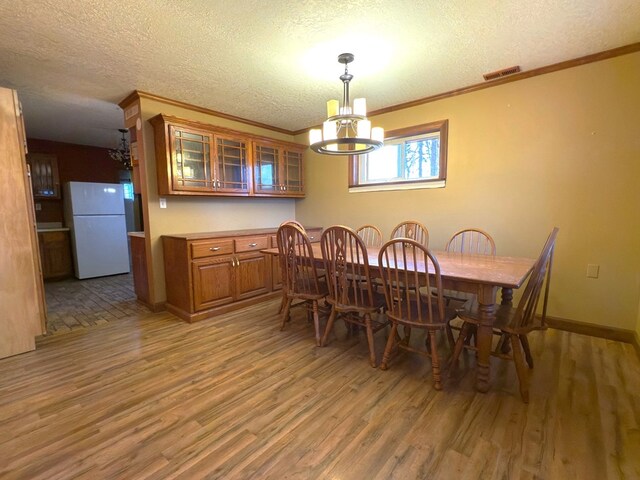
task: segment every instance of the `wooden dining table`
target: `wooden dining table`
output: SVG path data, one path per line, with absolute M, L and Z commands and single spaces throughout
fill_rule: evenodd
M 480 255 L 441 251 L 432 251 L 439 263 L 443 288 L 476 294 L 478 302 L 480 323 L 477 333 L 477 347 L 478 351 L 476 379 L 476 389 L 481 392 L 486 392 L 489 388 L 491 343 L 493 336 L 492 326 L 495 319 L 498 289 L 501 289 L 501 305 L 512 305 L 513 289 L 517 289 L 525 282 L 536 260 L 528 258 Z M 371 247 L 367 249 L 371 276 L 379 276 L 378 254 L 380 249 Z M 312 243 L 313 256 L 320 266 L 323 261 L 322 251 L 319 243 Z M 278 255 L 278 248 L 263 249 L 262 253 Z M 434 273 L 430 265 L 429 274 Z

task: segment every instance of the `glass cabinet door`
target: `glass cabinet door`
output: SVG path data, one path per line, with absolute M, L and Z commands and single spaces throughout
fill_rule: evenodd
M 303 192 L 303 183 L 302 160 L 303 156 L 301 152 L 291 151 L 283 151 L 283 159 L 284 193 L 299 193 Z
M 249 192 L 248 166 L 246 142 L 247 141 L 216 135 L 216 150 L 215 169 L 213 185 L 216 191 L 242 192 Z
M 281 193 L 282 187 L 279 168 L 280 162 L 280 153 L 278 149 L 267 145 L 255 144 L 254 151 L 254 179 L 255 183 L 254 188 L 256 193 L 271 193 L 269 194 Z
M 172 173 L 173 189 L 178 190 L 196 191 L 201 190 L 211 190 L 213 186 L 211 171 L 211 154 L 212 134 L 170 126 Z

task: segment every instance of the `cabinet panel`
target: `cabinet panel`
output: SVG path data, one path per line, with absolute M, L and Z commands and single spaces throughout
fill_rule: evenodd
M 213 135 L 207 132 L 169 126 L 172 169 L 172 184 L 174 190 L 207 191 L 212 189 L 211 150 Z
M 264 193 L 279 194 L 281 191 L 280 168 L 280 151 L 274 146 L 260 144 L 256 143 L 254 146 L 254 175 L 255 183 L 254 188 L 257 193 Z
M 235 274 L 234 270 L 235 260 L 232 256 L 211 259 L 192 262 L 194 310 L 197 311 L 230 303 L 234 301 L 235 279 Z
M 43 279 L 59 279 L 68 277 L 73 274 L 69 233 L 65 231 L 57 232 L 41 232 L 38 234 L 42 266 Z
M 287 150 L 283 151 L 283 177 L 284 191 L 290 193 L 302 193 L 304 190 L 302 163 L 303 156 L 302 152 Z
M 216 135 L 215 140 L 216 148 L 214 186 L 216 191 L 225 192 L 242 192 L 246 193 L 250 192 L 249 170 L 247 150 L 247 141 L 245 140 L 220 135 Z
M 235 274 L 236 292 L 236 299 L 239 300 L 267 293 L 271 290 L 270 258 L 263 254 L 243 254 L 237 256 L 236 270 Z
M 34 198 L 53 198 L 57 199 L 61 198 L 60 193 L 60 183 L 59 178 L 57 156 L 48 154 L 28 154 L 27 159 L 27 163 L 29 163 L 31 172 L 31 180 Z

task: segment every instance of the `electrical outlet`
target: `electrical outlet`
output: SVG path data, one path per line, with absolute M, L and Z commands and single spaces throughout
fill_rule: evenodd
M 42 209 L 42 205 L 39 203 L 35 203 L 35 210 L 37 211 L 41 211 Z
M 597 279 L 599 276 L 599 265 L 595 264 L 588 264 L 587 267 L 587 278 L 592 278 Z
M 163 197 L 159 198 L 159 204 L 161 209 L 163 209 L 167 208 L 167 205 L 166 198 L 161 198 Z

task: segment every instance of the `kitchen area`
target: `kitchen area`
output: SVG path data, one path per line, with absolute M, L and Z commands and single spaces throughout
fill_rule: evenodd
M 35 139 L 29 139 L 27 159 L 30 169 L 40 257 L 47 307 L 47 333 L 55 333 L 98 324 L 133 313 L 144 307 L 136 303 L 133 289 L 128 232 L 141 230 L 140 202 L 133 193 L 130 170 L 112 158 L 108 149 Z

